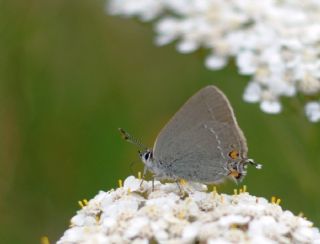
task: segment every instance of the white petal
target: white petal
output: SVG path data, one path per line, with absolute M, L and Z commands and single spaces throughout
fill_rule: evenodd
M 244 217 L 240 215 L 228 215 L 230 216 L 226 216 L 222 217 L 219 221 L 219 224 L 223 226 L 229 226 L 233 224 L 245 224 L 249 222 L 250 218 L 249 216 Z
M 299 88 L 304 94 L 311 95 L 318 93 L 320 90 L 320 80 L 312 75 L 310 72 L 306 72 L 308 73 L 305 73 L 303 78 L 299 84 Z
M 126 230 L 124 236 L 127 238 L 131 239 L 135 237 L 140 235 L 141 237 L 141 232 L 146 228 L 149 222 L 147 218 L 143 217 L 137 217 L 133 219 L 131 219 L 128 223 L 128 227 L 127 225 Z
M 257 69 L 257 65 L 255 55 L 250 51 L 244 51 L 239 53 L 236 59 L 236 62 L 240 73 L 245 75 L 249 75 L 254 74 Z
M 198 44 L 194 41 L 188 40 L 184 40 L 186 41 L 179 42 L 177 46 L 177 50 L 182 53 L 189 53 L 194 51 L 198 48 Z
M 208 69 L 217 70 L 222 68 L 226 65 L 227 61 L 226 57 L 224 57 L 211 55 L 207 57 L 205 61 L 205 64 Z
M 260 106 L 261 110 L 265 112 L 265 113 L 276 114 L 281 112 L 282 108 L 281 104 L 277 101 L 263 100 L 260 104 Z
M 256 82 L 252 81 L 247 86 L 243 95 L 243 99 L 247 102 L 252 102 L 252 103 L 260 101 L 261 95 L 262 90 L 260 85 Z
M 182 238 L 184 241 L 185 242 L 193 242 L 198 235 L 199 230 L 200 226 L 200 223 L 194 223 L 185 227 L 182 234 Z
M 155 44 L 159 46 L 163 46 L 168 44 L 172 42 L 175 38 L 175 36 L 173 35 L 158 35 L 155 39 Z
M 170 17 L 166 17 L 168 18 L 164 18 L 158 21 L 155 26 L 155 30 L 158 34 L 162 35 L 166 34 L 167 35 L 176 35 L 178 34 L 179 26 L 179 22 L 177 19 Z
M 130 176 L 126 178 L 123 185 L 125 186 L 123 187 L 130 189 L 132 191 L 136 191 L 140 189 L 141 181 L 143 180 L 139 179 L 138 179 L 133 176 Z
M 294 239 L 298 241 L 298 242 L 305 243 L 311 243 L 311 241 L 315 238 L 313 237 L 317 234 L 315 230 L 311 228 L 305 227 L 301 227 L 296 230 L 295 231 L 293 234 Z
M 319 122 L 320 120 L 320 102 L 310 102 L 305 105 L 305 111 L 306 115 L 311 122 Z
M 214 239 L 209 239 L 208 244 L 230 244 L 230 242 L 222 238 L 218 238 Z
M 143 21 L 149 21 L 153 19 L 158 16 L 158 15 L 162 10 L 162 6 L 160 2 L 155 0 L 127 0 L 123 1 L 115 0 L 111 0 L 108 4 L 108 9 L 110 14 L 118 14 L 126 16 L 137 16 Z

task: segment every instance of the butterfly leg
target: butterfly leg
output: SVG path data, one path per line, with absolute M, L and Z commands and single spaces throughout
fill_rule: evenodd
M 152 191 L 154 191 L 154 177 L 152 180 Z
M 186 194 L 186 193 L 183 189 L 182 185 L 180 184 L 180 180 L 178 179 L 174 181 L 176 182 L 176 183 L 179 190 L 179 192 L 182 199 Z
M 180 193 L 182 193 L 182 189 L 180 185 L 178 180 L 175 181 L 178 187 Z
M 143 173 L 141 178 L 140 187 L 141 188 L 144 181 L 145 176 L 147 171 L 147 167 L 145 165 Z

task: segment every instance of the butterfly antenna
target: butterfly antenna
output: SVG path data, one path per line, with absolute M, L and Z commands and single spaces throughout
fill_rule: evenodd
M 141 143 L 141 142 L 121 128 L 119 128 L 119 130 L 124 140 L 125 140 L 139 147 L 140 148 L 142 148 L 146 150 L 147 148 L 146 146 Z
M 257 169 L 261 169 L 262 168 L 262 164 L 260 164 L 256 162 L 252 159 L 248 159 L 248 161 L 246 161 Z

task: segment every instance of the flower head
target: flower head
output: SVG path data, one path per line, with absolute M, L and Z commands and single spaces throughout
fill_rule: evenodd
M 126 16 L 136 16 L 143 20 L 155 20 L 155 30 L 157 34 L 155 39 L 156 45 L 164 45 L 175 41 L 178 52 L 189 53 L 201 48 L 208 49 L 208 54 L 205 60 L 206 67 L 213 70 L 220 69 L 224 67 L 230 57 L 234 57 L 240 74 L 250 75 L 251 79 L 243 95 L 244 100 L 248 102 L 259 102 L 261 111 L 274 114 L 282 112 L 281 98 L 295 96 L 298 92 L 308 98 L 310 95 L 319 97 L 320 91 L 320 5 L 319 1 L 310 0 L 300 1 L 285 0 L 281 1 L 273 0 L 260 1 L 250 0 L 233 0 L 227 1 L 221 0 L 109 0 L 109 13 Z M 313 122 L 320 121 L 315 112 L 311 112 L 307 104 L 306 113 L 308 119 Z
M 141 180 L 130 175 L 125 181 L 123 186 L 108 192 L 100 192 L 84 206 L 77 213 L 71 220 L 71 225 L 58 242 L 58 244 L 75 243 L 148 243 L 152 240 L 161 243 L 165 242 L 180 243 L 192 243 L 196 241 L 203 243 L 296 243 L 313 243 L 320 242 L 320 234 L 318 229 L 312 226 L 311 222 L 293 214 L 287 210 L 282 210 L 275 198 L 271 203 L 263 198 L 252 196 L 243 189 L 234 195 L 219 194 L 215 191 L 207 193 L 207 186 L 195 183 L 187 183 L 182 186 L 186 194 L 182 195 L 176 183 L 169 183 L 163 184 L 157 181 L 154 182 L 154 190 L 151 181 L 144 181 L 141 185 Z

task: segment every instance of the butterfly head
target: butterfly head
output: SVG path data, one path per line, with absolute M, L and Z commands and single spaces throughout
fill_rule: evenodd
M 144 164 L 146 165 L 148 169 L 154 169 L 153 158 L 153 151 L 150 149 L 149 149 L 138 140 L 123 129 L 121 128 L 119 128 L 119 130 L 124 140 L 125 140 L 139 147 L 141 150 L 138 151 L 139 155 L 139 156 Z
M 152 150 L 148 149 L 147 149 L 143 151 L 138 151 L 139 155 L 139 156 L 144 164 L 145 164 L 149 169 L 152 164 L 153 160 L 153 155 Z

